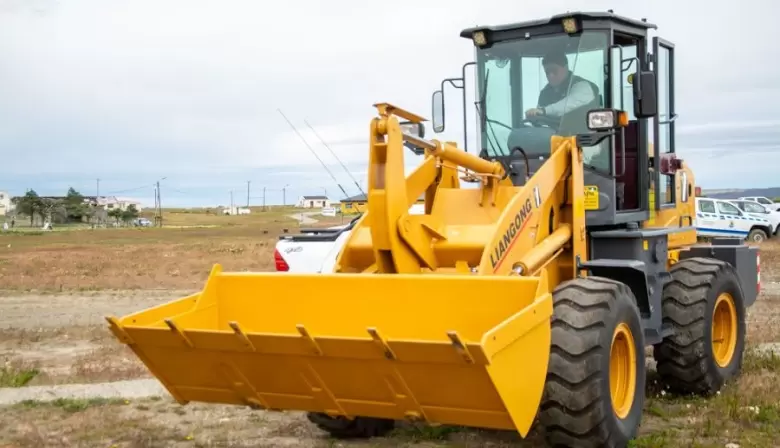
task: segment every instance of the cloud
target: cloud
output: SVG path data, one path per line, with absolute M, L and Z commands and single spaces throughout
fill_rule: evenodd
M 336 4 L 310 0 L 267 3 L 245 0 L 230 1 L 138 0 L 123 3 L 100 0 L 0 0 L 0 142 L 6 188 L 18 193 L 29 187 L 57 190 L 72 184 L 90 190 L 98 177 L 106 187 L 121 190 L 145 185 L 167 175 L 168 183 L 198 200 L 213 201 L 247 181 L 278 191 L 289 182 L 302 192 L 320 185 L 335 192 L 354 183 L 304 123 L 306 119 L 352 172 L 365 171 L 368 160 L 367 135 L 374 102 L 388 101 L 429 117 L 430 96 L 444 78 L 459 74 L 461 65 L 475 56 L 470 42 L 457 36 L 461 29 L 472 25 L 519 21 L 577 9 L 581 3 L 570 0 L 528 3 L 518 10 L 516 1 L 468 2 L 462 0 L 396 1 L 392 7 L 358 0 L 341 0 Z M 659 0 L 620 5 L 616 12 L 658 23 L 660 35 L 675 42 L 678 59 L 676 82 L 680 149 L 691 152 L 730 151 L 722 139 L 712 139 L 710 130 L 733 129 L 732 142 L 753 146 L 756 154 L 771 150 L 772 133 L 766 125 L 760 138 L 748 139 L 759 123 L 780 116 L 780 90 L 775 81 L 780 73 L 771 39 L 755 39 L 756 30 L 771 29 L 774 6 L 769 0 L 744 2 Z M 447 89 L 447 131 L 436 138 L 462 141 L 460 92 Z M 280 107 L 338 179 L 335 183 L 276 110 Z M 473 82 L 468 83 L 469 148 L 475 149 Z M 700 178 L 720 182 L 717 164 L 702 165 Z M 751 180 L 775 178 L 771 166 L 757 166 Z M 588 9 L 605 10 L 614 6 L 612 1 L 593 0 Z M 418 160 L 407 156 L 410 167 Z

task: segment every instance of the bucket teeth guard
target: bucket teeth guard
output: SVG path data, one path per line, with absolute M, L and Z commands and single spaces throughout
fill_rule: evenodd
M 336 416 L 418 420 L 434 423 L 517 430 L 525 437 L 535 417 L 544 387 L 549 355 L 552 299 L 543 270 L 540 277 L 451 275 L 433 276 L 406 274 L 326 274 L 224 273 L 215 265 L 203 292 L 120 318 L 107 318 L 115 336 L 130 347 L 179 403 L 200 402 L 248 405 L 260 409 L 312 411 Z

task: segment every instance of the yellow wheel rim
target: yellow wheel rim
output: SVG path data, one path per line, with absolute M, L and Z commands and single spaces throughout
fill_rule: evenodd
M 714 358 L 717 364 L 722 368 L 726 367 L 731 361 L 735 352 L 737 343 L 737 315 L 733 297 L 728 293 L 723 293 L 717 298 L 713 312 L 712 331 L 712 349 Z
M 636 390 L 636 364 L 637 356 L 634 339 L 631 331 L 626 323 L 621 323 L 616 327 L 612 340 L 610 358 L 610 386 L 611 398 L 614 411 L 619 418 L 623 419 L 627 417 L 633 404 Z

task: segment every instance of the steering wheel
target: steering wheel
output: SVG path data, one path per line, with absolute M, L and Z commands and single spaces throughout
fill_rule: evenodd
M 560 124 L 560 118 L 551 116 L 541 115 L 537 115 L 523 119 L 523 123 L 528 123 L 535 127 L 541 127 L 545 126 L 555 128 Z
M 486 121 L 490 123 L 496 124 L 509 130 L 512 131 L 513 129 L 512 127 L 496 120 L 490 119 L 491 118 L 486 118 Z

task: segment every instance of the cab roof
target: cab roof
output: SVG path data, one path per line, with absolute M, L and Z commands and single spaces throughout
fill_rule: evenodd
M 561 23 L 564 18 L 574 17 L 578 22 L 589 21 L 604 21 L 618 24 L 647 29 L 657 29 L 656 24 L 648 23 L 645 19 L 637 20 L 618 15 L 608 11 L 606 12 L 570 12 L 554 15 L 548 18 L 514 23 L 495 26 L 480 26 L 468 28 L 461 31 L 460 37 L 472 39 L 473 33 L 477 31 L 482 31 L 497 32 L 515 30 L 536 27 Z

